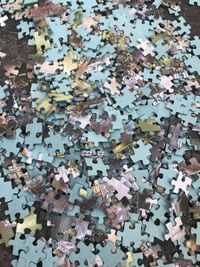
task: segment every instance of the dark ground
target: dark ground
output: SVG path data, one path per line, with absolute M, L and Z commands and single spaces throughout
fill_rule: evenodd
M 194 36 L 199 36 L 200 34 L 200 14 L 199 12 L 200 10 L 198 6 L 189 5 L 189 0 L 181 0 L 181 13 L 180 13 L 184 18 L 189 25 L 191 26 L 191 37 Z M 168 19 L 172 20 L 176 19 L 176 16 L 172 15 L 169 14 L 167 10 L 166 10 L 164 14 Z

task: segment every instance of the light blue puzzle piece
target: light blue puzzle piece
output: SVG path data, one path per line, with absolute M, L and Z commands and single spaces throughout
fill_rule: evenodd
M 42 260 L 43 266 L 54 267 L 55 265 L 53 264 L 57 261 L 58 257 L 57 256 L 53 256 L 52 254 L 53 250 L 52 252 L 52 247 L 48 247 L 50 248 L 46 248 L 42 251 L 45 253 L 46 257 L 43 259 Z
M 135 100 L 136 99 L 135 94 L 134 92 L 131 92 L 127 87 L 125 88 L 121 91 L 121 94 L 114 97 L 115 102 L 117 102 L 113 105 L 116 109 L 116 107 L 121 107 L 119 108 L 124 109 L 126 107 L 132 108 L 134 107 L 134 103 L 133 103 Z
M 106 246 L 102 247 L 101 245 L 97 245 L 97 249 L 100 250 L 99 255 L 103 262 L 103 266 L 106 267 L 117 266 L 117 264 L 123 264 L 124 260 L 125 259 L 123 259 L 125 255 L 119 247 L 114 255 L 111 251 L 113 247 L 112 243 L 110 241 Z
M 70 140 L 69 141 L 69 136 L 62 136 L 59 134 L 52 131 L 49 133 L 49 137 L 45 138 L 44 141 L 46 145 L 51 146 L 47 148 L 49 155 L 53 157 L 54 156 L 56 155 L 56 151 L 65 152 L 65 148 L 64 145 L 66 145 L 68 147 L 72 146 L 72 144 Z
M 2 99 L 6 97 L 5 88 L 6 90 L 7 86 L 1 86 L 0 84 L 0 99 Z
M 97 171 L 101 171 L 103 173 L 101 174 L 105 176 L 107 175 L 107 171 L 106 171 L 108 168 L 108 166 L 104 164 L 101 158 L 99 158 L 94 162 L 95 161 L 91 158 L 85 158 L 85 161 L 88 168 L 92 168 L 88 170 L 88 174 L 89 176 L 93 176 L 97 175 Z
M 41 145 L 35 145 L 33 150 L 32 153 L 32 158 L 35 160 L 47 162 L 52 163 L 54 158 L 52 157 L 54 156 L 50 156 L 46 147 L 44 147 Z
M 171 47 L 167 44 L 164 44 L 162 39 L 160 40 L 157 42 L 156 41 L 156 46 L 155 50 L 156 54 L 155 58 L 158 60 L 163 56 L 165 56 L 167 52 L 170 48 Z
M 24 0 L 23 3 L 24 6 L 28 5 L 32 5 L 38 3 L 38 0 Z
M 15 215 L 18 213 L 20 218 L 24 218 L 29 215 L 29 211 L 28 207 L 25 207 L 26 203 L 27 204 L 26 200 L 24 196 L 18 197 L 17 195 L 13 195 L 12 197 L 12 201 L 11 201 L 7 203 L 8 207 L 8 210 L 6 211 L 5 212 L 6 215 L 9 215 L 11 221 L 17 220 L 16 219 Z
M 126 222 L 124 228 L 123 232 L 118 235 L 122 237 L 122 242 L 123 246 L 130 247 L 132 242 L 134 242 L 134 248 L 137 248 L 141 246 L 142 239 L 143 240 L 147 240 L 147 236 L 146 235 L 142 235 L 142 223 L 140 222 L 135 224 L 135 228 L 130 228 L 130 224 Z
M 14 194 L 18 193 L 18 188 L 14 188 L 13 190 L 11 181 L 9 181 L 5 182 L 3 178 L 0 177 L 0 198 L 4 198 L 6 203 L 7 202 L 12 201 L 13 197 Z
M 77 247 L 80 249 L 79 253 L 74 252 L 71 254 L 70 254 L 69 258 L 72 263 L 75 263 L 77 261 L 79 262 L 80 266 L 84 266 L 85 265 L 84 262 L 87 261 L 89 263 L 94 261 L 96 257 L 96 255 L 92 252 L 94 248 L 92 244 L 91 243 L 88 247 L 84 242 L 80 242 Z
M 91 131 L 87 133 L 82 134 L 84 135 L 82 136 L 88 140 L 88 142 L 93 142 L 95 147 L 98 147 L 100 143 L 102 143 L 107 142 L 107 138 L 100 134 L 95 134 L 97 133 Z
M 26 234 L 24 239 L 19 237 L 21 237 L 21 234 L 16 233 L 14 239 L 9 240 L 9 245 L 12 246 L 12 253 L 14 256 L 18 256 L 19 255 L 21 250 L 27 252 L 28 252 L 28 248 L 29 249 L 26 245 L 25 247 L 25 242 L 27 238 L 27 236 Z
M 146 226 L 145 229 L 145 233 L 149 234 L 148 235 L 148 241 L 150 242 L 154 242 L 154 239 L 155 237 L 161 240 L 164 240 L 164 236 L 166 232 L 166 228 L 165 223 L 164 225 L 161 221 L 159 225 L 157 225 L 155 224 L 153 219 L 151 219 L 147 222 L 144 222 L 145 226 Z
M 37 240 L 37 245 L 33 245 L 34 240 L 35 242 L 35 237 L 28 236 L 28 237 L 25 242 L 25 246 L 29 247 L 29 250 L 25 253 L 23 250 L 20 254 L 20 258 L 24 259 L 26 262 L 26 267 L 29 267 L 29 264 L 32 263 L 36 264 L 40 261 L 46 258 L 46 256 L 44 252 L 43 251 L 45 244 L 45 242 L 41 240 Z
M 34 27 L 34 23 L 33 22 L 29 22 L 20 20 L 19 24 L 17 25 L 17 29 L 22 31 L 18 32 L 18 39 L 21 39 L 26 36 L 31 35 L 31 29 L 35 28 Z
M 106 217 L 106 216 L 100 209 L 96 209 L 96 208 L 91 212 L 91 216 L 94 218 L 98 218 L 98 222 L 99 224 L 103 224 L 104 222 L 104 217 Z
M 188 68 L 191 73 L 196 72 L 200 75 L 200 70 L 199 68 L 200 64 L 200 60 L 198 56 L 193 56 L 189 55 L 185 61 L 185 63 L 188 67 Z
M 158 178 L 157 183 L 159 185 L 165 188 L 165 193 L 168 194 L 171 192 L 169 191 L 173 189 L 173 187 L 171 183 L 173 179 L 177 177 L 178 173 L 179 172 L 175 169 L 174 169 L 172 164 L 171 163 L 168 167 L 168 169 L 160 168 L 159 173 L 162 174 L 162 178 L 160 177 Z
M 30 124 L 27 124 L 26 127 L 26 131 L 28 134 L 25 138 L 25 144 L 29 145 L 29 148 L 32 149 L 33 147 L 33 145 L 37 144 L 41 144 L 42 142 L 42 123 L 34 122 Z M 40 136 L 38 136 L 36 135 L 40 134 Z
M 191 5 L 195 5 L 200 6 L 200 0 L 189 0 L 189 4 Z
M 143 140 L 139 140 L 138 142 L 137 140 L 137 145 L 140 147 L 135 148 L 134 151 L 134 155 L 131 155 L 130 157 L 133 162 L 136 163 L 139 161 L 142 161 L 144 165 L 148 164 L 149 163 L 149 159 L 148 159 L 151 154 L 150 149 L 153 147 L 149 144 L 146 144 L 146 145 L 141 141 Z
M 185 20 L 182 16 L 178 18 L 179 19 L 172 22 L 173 27 L 177 30 L 174 33 L 174 34 L 179 35 L 190 34 L 190 30 L 191 28 L 186 22 Z

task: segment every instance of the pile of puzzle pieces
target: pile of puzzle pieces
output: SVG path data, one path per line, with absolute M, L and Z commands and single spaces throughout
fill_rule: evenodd
M 0 31 L 7 31 L 20 43 L 29 47 L 35 52 L 28 55 L 27 61 L 19 57 L 10 59 L 5 46 L 0 48 L 0 59 L 2 70 L 0 90 L 0 254 L 9 253 L 10 266 L 0 260 L 0 266 L 31 267 L 103 266 L 107 267 L 168 266 L 200 266 L 200 89 L 200 37 L 191 35 L 191 27 L 181 15 L 180 1 L 164 0 L 147 1 L 143 0 L 53 0 L 49 1 L 25 0 L 0 0 Z M 187 0 L 188 5 L 200 6 L 200 0 Z M 15 26 L 14 32 L 10 33 L 6 27 L 12 22 Z M 175 20 L 169 20 L 163 15 L 162 10 L 168 12 Z

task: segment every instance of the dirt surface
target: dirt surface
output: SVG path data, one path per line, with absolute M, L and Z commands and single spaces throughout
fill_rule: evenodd
M 200 34 L 200 10 L 198 6 L 189 5 L 189 0 L 181 0 L 181 13 L 180 11 L 181 16 L 183 16 L 187 23 L 188 24 L 191 26 L 191 37 L 196 36 L 196 35 L 199 36 Z M 163 14 L 170 20 L 174 20 L 178 18 L 174 15 L 170 15 L 166 8 Z

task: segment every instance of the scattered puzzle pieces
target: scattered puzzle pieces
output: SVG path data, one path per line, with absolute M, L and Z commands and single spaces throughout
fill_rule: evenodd
M 0 66 L 1 70 L 0 103 L 0 267 L 33 267 L 78 266 L 99 267 L 178 266 L 199 266 L 200 242 L 199 225 L 200 215 L 200 184 L 199 180 L 200 166 L 200 115 L 199 78 L 200 48 L 198 18 L 199 0 L 178 1 L 116 0 L 83 0 L 79 1 L 59 0 L 44 1 L 32 0 L 1 0 L 0 5 Z

